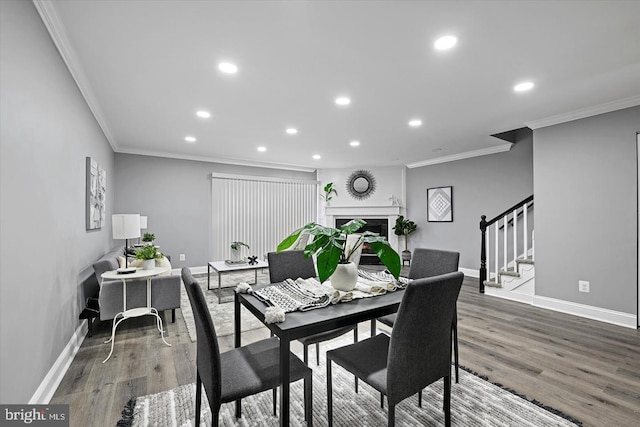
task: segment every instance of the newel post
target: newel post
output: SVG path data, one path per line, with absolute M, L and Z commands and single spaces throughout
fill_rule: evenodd
M 479 283 L 479 292 L 484 294 L 485 290 L 484 282 L 487 280 L 486 257 L 486 230 L 487 228 L 486 215 L 482 215 L 480 223 L 481 237 L 481 251 L 480 260 Z

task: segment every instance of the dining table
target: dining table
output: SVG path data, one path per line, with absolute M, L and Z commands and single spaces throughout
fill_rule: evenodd
M 366 321 L 397 312 L 400 303 L 405 289 L 398 290 L 377 296 L 357 299 L 307 311 L 299 311 L 287 312 L 284 321 L 280 323 L 265 323 L 265 312 L 268 306 L 263 302 L 250 293 L 235 293 L 234 300 L 234 331 L 235 347 L 241 347 L 241 305 L 247 309 L 263 323 L 275 335 L 279 338 L 280 344 L 279 360 L 281 380 L 280 407 L 280 426 L 288 426 L 290 418 L 290 360 L 289 355 L 291 341 L 307 336 Z M 269 285 L 262 284 L 251 287 L 256 290 Z M 236 407 L 240 409 L 240 401 L 236 401 Z

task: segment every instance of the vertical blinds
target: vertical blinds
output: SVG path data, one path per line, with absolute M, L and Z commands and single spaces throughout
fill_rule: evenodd
M 259 259 L 263 259 L 267 252 L 274 251 L 278 243 L 296 229 L 310 222 L 317 220 L 317 181 L 306 181 L 212 173 L 212 225 L 211 248 L 213 260 L 230 259 L 231 253 L 230 245 L 232 241 L 241 241 L 250 246 L 250 250 L 243 252 L 248 255 L 257 255 Z

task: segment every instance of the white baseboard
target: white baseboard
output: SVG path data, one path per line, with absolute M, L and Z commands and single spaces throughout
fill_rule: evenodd
M 532 305 L 538 307 L 599 321 L 629 328 L 638 329 L 637 319 L 635 315 L 597 307 L 546 297 L 534 295 Z
M 479 278 L 479 270 L 476 269 L 460 268 L 457 270 L 463 272 L 465 276 L 476 278 Z
M 48 404 L 53 396 L 74 358 L 80 348 L 88 330 L 88 321 L 84 320 L 80 324 L 63 350 L 29 401 L 29 405 L 42 404 Z

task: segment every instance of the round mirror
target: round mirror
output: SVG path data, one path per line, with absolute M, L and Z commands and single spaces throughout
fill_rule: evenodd
M 346 184 L 347 192 L 353 197 L 357 199 L 364 199 L 370 196 L 375 191 L 375 179 L 369 171 L 359 170 L 352 173 L 348 179 Z

